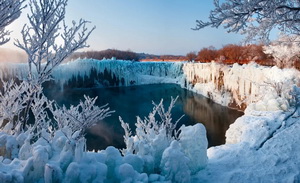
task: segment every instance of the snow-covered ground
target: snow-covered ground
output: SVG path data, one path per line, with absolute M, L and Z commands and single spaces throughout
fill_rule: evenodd
M 245 115 L 241 117 L 233 124 L 230 127 L 226 134 L 226 144 L 216 147 L 212 147 L 208 149 L 208 163 L 206 168 L 198 173 L 194 182 L 280 182 L 300 182 L 300 147 L 299 143 L 300 136 L 299 131 L 300 129 L 299 110 L 289 109 L 291 110 L 286 112 L 280 111 L 275 111 L 271 112 L 246 110 Z
M 135 84 L 168 83 L 177 83 L 184 87 L 207 96 L 224 105 L 229 105 L 233 103 L 240 105 L 246 105 L 245 115 L 239 118 L 230 127 L 226 134 L 226 144 L 209 148 L 206 153 L 207 142 L 205 135 L 205 130 L 202 125 L 196 125 L 192 127 L 182 127 L 178 138 L 170 137 L 165 129 L 169 129 L 169 126 L 151 125 L 147 126 L 147 122 L 154 124 L 154 113 L 150 113 L 148 120 L 138 120 L 136 134 L 131 134 L 129 128 L 125 135 L 126 149 L 122 151 L 125 156 L 121 155 L 117 149 L 110 147 L 99 153 L 84 151 L 84 141 L 77 141 L 67 138 L 64 133 L 57 131 L 54 137 L 49 139 L 47 135 L 32 144 L 27 139 L 28 134 L 23 134 L 16 136 L 8 135 L 4 133 L 0 133 L 0 153 L 4 155 L 0 164 L 0 182 L 53 182 L 57 181 L 72 182 L 252 182 L 300 182 L 300 146 L 298 142 L 300 138 L 300 131 L 299 89 L 293 86 L 299 84 L 299 71 L 292 69 L 283 69 L 264 67 L 256 65 L 257 64 L 225 66 L 214 63 L 141 63 L 125 61 L 110 61 L 82 60 L 60 66 L 53 75 L 63 86 L 76 75 L 82 76 L 91 74 L 91 67 L 103 73 L 105 68 L 120 81 L 124 80 L 124 86 Z M 2 66 L 8 73 L 17 75 L 23 79 L 26 75 L 26 65 Z M 99 80 L 98 84 L 103 84 L 104 80 Z M 170 118 L 166 114 L 165 121 Z M 0 76 L 5 77 L 2 71 Z M 121 123 L 126 128 L 127 124 Z

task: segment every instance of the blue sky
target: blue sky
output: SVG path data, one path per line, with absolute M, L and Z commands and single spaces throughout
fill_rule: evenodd
M 222 28 L 216 29 L 208 28 L 198 31 L 191 30 L 196 24 L 195 19 L 207 20 L 210 10 L 213 9 L 213 0 L 70 0 L 67 9 L 66 22 L 70 24 L 72 20 L 78 20 L 81 18 L 91 21 L 91 26 L 95 24 L 96 28 L 89 39 L 90 50 L 102 50 L 112 48 L 123 50 L 131 50 L 137 52 L 142 52 L 156 54 L 171 54 L 184 55 L 191 51 L 199 51 L 202 47 L 214 46 L 219 48 L 228 43 L 240 43 L 243 38 L 241 35 L 231 33 L 230 35 Z M 8 28 L 13 31 L 12 38 L 20 38 L 20 33 L 22 26 L 26 20 L 26 15 L 27 11 L 25 11 L 20 18 Z M 3 47 L 13 48 L 13 39 L 10 43 Z

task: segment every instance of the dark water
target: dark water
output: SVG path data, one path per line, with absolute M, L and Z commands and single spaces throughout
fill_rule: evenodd
M 243 113 L 217 104 L 202 96 L 181 88 L 180 86 L 173 84 L 156 84 L 154 85 L 147 85 L 126 87 L 106 88 L 80 89 L 74 89 L 61 92 L 63 91 L 47 90 L 46 95 L 51 99 L 55 99 L 61 106 L 62 104 L 69 106 L 70 104 L 77 105 L 79 101 L 84 99 L 83 95 L 94 97 L 98 96 L 97 105 L 101 106 L 108 103 L 111 109 L 116 111 L 112 116 L 101 121 L 95 126 L 88 130 L 86 137 L 87 139 L 87 147 L 89 150 L 98 149 L 104 149 L 108 146 L 112 145 L 118 148 L 123 148 L 125 145 L 123 141 L 123 136 L 124 132 L 121 126 L 118 118 L 121 116 L 125 122 L 129 123 L 131 128 L 135 129 L 136 116 L 143 118 L 149 114 L 153 107 L 152 102 L 159 103 L 161 99 L 164 99 L 164 106 L 168 107 L 172 97 L 179 96 L 175 106 L 172 111 L 172 116 L 175 121 L 183 115 L 185 115 L 178 124 L 179 128 L 182 124 L 189 125 L 193 125 L 197 123 L 202 123 L 206 127 L 209 146 L 214 146 L 224 144 L 225 140 L 225 133 L 231 123 L 235 122 L 235 119 L 242 115 Z

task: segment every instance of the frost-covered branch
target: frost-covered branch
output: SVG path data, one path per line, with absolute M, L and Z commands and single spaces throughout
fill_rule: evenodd
M 263 40 L 267 40 L 269 36 L 271 30 L 275 28 L 279 28 L 282 32 L 286 32 L 299 35 L 300 33 L 300 2 L 293 0 L 281 0 L 277 1 L 263 0 L 227 0 L 220 2 L 220 0 L 214 0 L 215 9 L 210 12 L 209 21 L 205 22 L 201 20 L 197 20 L 197 25 L 195 29 L 198 30 L 208 26 L 217 28 L 222 24 L 230 32 L 242 33 L 247 34 L 248 38 L 246 39 L 252 39 L 257 37 Z
M 57 66 L 67 57 L 80 48 L 89 47 L 86 43 L 89 36 L 95 28 L 94 26 L 90 31 L 86 26 L 87 22 L 81 18 L 77 24 L 74 20 L 71 27 L 67 26 L 64 21 L 66 8 L 68 0 L 42 0 L 38 1 L 34 0 L 30 0 L 29 6 L 30 6 L 31 15 L 28 15 L 29 25 L 25 25 L 22 30 L 23 39 L 16 42 L 15 45 L 25 51 L 28 55 L 29 73 L 29 80 L 40 84 L 49 79 L 52 71 Z M 62 41 L 62 44 L 58 44 L 57 41 Z
M 40 125 L 42 125 L 42 129 L 45 125 L 43 126 L 44 123 L 49 122 L 48 119 L 49 119 L 45 111 L 49 108 L 48 106 L 52 103 L 43 95 L 41 86 L 34 86 L 26 81 L 24 81 L 18 84 L 12 80 L 8 82 L 2 81 L 3 89 L 0 93 L 0 129 L 8 133 L 13 134 L 17 134 L 24 130 L 28 129 L 27 122 L 29 118 L 29 109 L 32 113 L 35 121 L 33 124 L 35 132 L 37 132 L 36 128 Z
M 1 0 L 0 3 L 0 45 L 2 45 L 6 43 L 10 40 L 7 36 L 11 35 L 10 34 L 10 31 L 6 30 L 5 27 L 12 23 L 14 21 L 20 16 L 21 12 L 21 10 L 25 7 L 21 4 L 26 0 Z
M 300 36 L 295 36 L 281 35 L 281 37 L 277 40 L 273 42 L 269 45 L 263 47 L 265 55 L 266 54 L 271 55 L 279 68 L 288 67 L 286 68 L 292 67 L 293 63 L 294 60 L 295 62 L 295 59 L 299 59 L 300 53 Z
M 172 116 L 171 112 L 178 98 L 178 95 L 175 99 L 171 97 L 171 102 L 169 106 L 167 111 L 165 111 L 163 104 L 163 100 L 161 100 L 159 104 L 155 104 L 153 101 L 154 109 L 152 110 L 156 112 L 154 113 L 150 113 L 152 118 L 153 116 L 155 119 L 155 113 L 157 112 L 161 120 L 162 121 L 158 123 L 161 125 L 158 125 L 158 130 L 162 128 L 166 129 L 167 137 L 171 139 L 174 134 L 175 130 L 178 123 L 181 119 L 184 116 L 182 116 L 177 120 L 174 122 L 172 122 Z M 150 115 L 149 116 L 150 118 Z
M 148 171 L 156 171 L 159 167 L 159 163 L 161 159 L 163 151 L 170 145 L 171 141 L 177 137 L 173 136 L 176 134 L 175 130 L 177 123 L 181 118 L 174 122 L 172 121 L 171 112 L 177 99 L 171 98 L 171 102 L 167 112 L 164 108 L 162 99 L 159 104 L 152 103 L 154 104 L 153 111 L 149 113 L 148 117 L 143 120 L 139 117 L 137 117 L 135 135 L 133 136 L 130 129 L 129 125 L 120 118 L 121 125 L 125 131 L 124 140 L 127 149 L 123 149 L 122 152 L 124 155 L 129 154 L 136 154 L 143 157 L 151 157 L 151 162 L 146 162 L 149 164 Z M 156 118 L 158 114 L 158 121 Z
M 10 134 L 12 134 L 20 128 L 20 124 L 19 122 L 23 120 L 22 115 L 22 111 L 24 110 L 26 103 L 26 96 L 23 94 L 27 91 L 28 85 L 28 84 L 24 82 L 19 85 L 15 84 L 14 80 L 8 82 L 2 81 L 3 90 L 0 93 L 0 128 L 4 131 Z
M 110 116 L 114 111 L 110 111 L 110 108 L 106 105 L 99 107 L 95 105 L 97 98 L 91 98 L 87 96 L 84 96 L 85 100 L 86 101 L 80 101 L 80 103 L 76 106 L 72 106 L 68 110 L 64 105 L 61 110 L 57 105 L 54 110 L 53 108 L 52 111 L 54 119 L 58 122 L 57 123 L 58 129 L 66 129 L 67 126 L 68 128 L 68 132 L 65 133 L 70 137 L 77 138 L 83 137 L 87 129 L 91 127 L 105 118 Z

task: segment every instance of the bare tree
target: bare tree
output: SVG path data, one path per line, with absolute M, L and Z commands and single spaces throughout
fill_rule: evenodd
M 253 39 L 257 37 L 264 41 L 268 40 L 270 32 L 274 27 L 279 28 L 283 32 L 285 32 L 300 35 L 300 1 L 292 0 L 278 0 L 274 1 L 268 0 L 225 0 L 224 2 L 220 2 L 220 0 L 214 0 L 215 9 L 210 12 L 209 20 L 208 22 L 204 22 L 200 20 L 197 20 L 197 25 L 195 30 L 198 30 L 208 26 L 218 28 L 222 23 L 229 32 L 238 32 L 242 33 L 247 34 L 248 40 Z
M 197 57 L 196 59 L 202 62 L 210 62 L 214 60 L 218 57 L 218 51 L 213 46 L 209 46 L 211 47 L 201 49 L 198 53 Z
M 188 54 L 187 52 L 186 59 L 189 61 L 196 61 L 194 60 L 198 57 L 197 56 L 195 52 L 189 52 Z
M 6 30 L 5 27 L 12 23 L 14 21 L 20 16 L 21 12 L 21 10 L 25 7 L 21 4 L 26 0 L 1 0 L 0 3 L 0 45 L 2 45 L 6 43 L 10 40 L 7 36 L 11 35 L 10 34 L 10 31 Z
M 250 44 L 243 47 L 243 59 L 249 61 L 259 61 L 257 62 L 265 61 L 267 59 L 267 55 L 263 52 L 263 45 L 259 44 L 259 45 L 254 44 Z
M 71 27 L 67 26 L 64 21 L 66 8 L 68 0 L 30 0 L 29 6 L 30 6 L 31 15 L 28 15 L 29 25 L 25 25 L 22 30 L 22 34 L 23 38 L 22 41 L 17 40 L 15 44 L 18 47 L 24 50 L 28 55 L 29 73 L 28 80 L 40 84 L 49 79 L 50 79 L 50 75 L 53 69 L 61 63 L 67 57 L 80 48 L 89 47 L 86 43 L 89 36 L 95 28 L 94 26 L 90 31 L 86 26 L 87 22 L 81 18 L 77 24 L 74 20 Z M 58 39 L 62 39 L 62 44 L 57 44 Z

